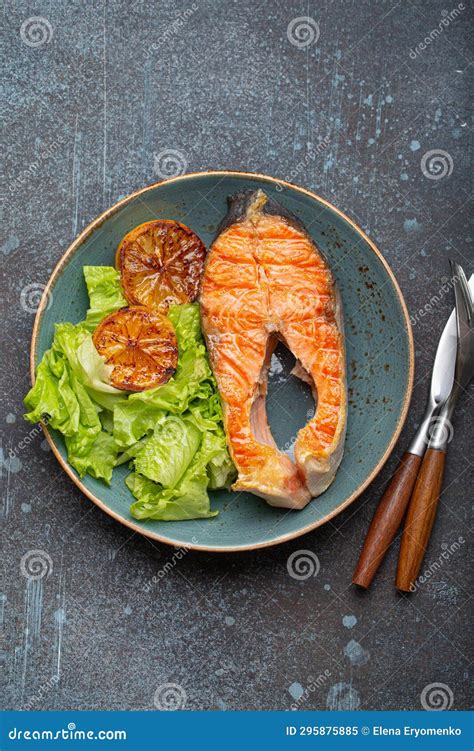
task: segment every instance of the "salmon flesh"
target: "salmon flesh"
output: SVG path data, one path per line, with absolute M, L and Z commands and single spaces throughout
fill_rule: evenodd
M 229 211 L 208 254 L 201 287 L 201 315 L 210 359 L 221 397 L 227 442 L 239 475 L 233 490 L 251 492 L 264 498 L 272 506 L 300 509 L 330 486 L 342 458 L 346 424 L 347 406 L 342 308 L 334 280 L 326 261 L 301 223 L 279 204 L 272 200 L 261 190 L 237 193 L 229 202 Z M 298 433 L 295 444 L 295 462 L 277 448 L 269 429 L 265 407 L 268 368 L 271 356 L 280 339 L 297 358 L 294 374 L 311 384 L 316 406 L 314 416 Z

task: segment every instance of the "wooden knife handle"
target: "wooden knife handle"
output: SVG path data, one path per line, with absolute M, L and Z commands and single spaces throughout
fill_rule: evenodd
M 434 521 L 444 474 L 446 452 L 428 447 L 424 457 L 408 511 L 402 538 L 396 581 L 396 588 L 405 592 L 413 591 L 428 542 Z
M 400 463 L 384 493 L 374 515 L 353 576 L 352 582 L 364 588 L 368 588 L 400 526 L 414 487 L 418 471 L 422 460 L 421 456 L 406 452 L 403 456 Z

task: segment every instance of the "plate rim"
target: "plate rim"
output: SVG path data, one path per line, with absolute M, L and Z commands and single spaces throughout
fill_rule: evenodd
M 392 270 L 381 252 L 375 244 L 357 224 L 345 213 L 331 203 L 314 192 L 285 180 L 276 178 L 260 173 L 235 170 L 206 170 L 198 172 L 187 173 L 153 183 L 122 198 L 91 221 L 71 243 L 55 265 L 43 292 L 35 317 L 30 344 L 30 375 L 33 386 L 36 379 L 36 357 L 38 336 L 44 313 L 48 306 L 50 291 L 68 260 L 92 233 L 121 208 L 140 196 L 162 185 L 205 176 L 225 177 L 230 176 L 256 178 L 275 185 L 284 186 L 303 194 L 332 210 L 351 226 L 367 244 L 382 264 L 393 285 L 403 313 L 408 341 L 408 378 L 403 404 L 397 424 L 385 452 L 372 471 L 347 499 L 323 518 L 311 523 L 300 529 L 277 537 L 273 540 L 250 544 L 227 546 L 211 546 L 192 543 L 179 543 L 150 530 L 143 529 L 133 521 L 121 517 L 88 489 L 59 451 L 47 426 L 41 422 L 42 429 L 52 451 L 62 468 L 84 495 L 112 518 L 135 532 L 148 538 L 176 548 L 217 553 L 226 553 L 250 551 L 275 546 L 300 537 L 321 526 L 339 514 L 356 500 L 372 482 L 379 473 L 390 456 L 403 428 L 407 415 L 413 390 L 415 357 L 413 335 L 409 313 L 402 291 Z

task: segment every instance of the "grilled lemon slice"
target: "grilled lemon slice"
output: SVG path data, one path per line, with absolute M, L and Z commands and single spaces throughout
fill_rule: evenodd
M 121 309 L 109 315 L 102 321 L 94 332 L 93 339 L 97 351 L 105 358 L 106 364 L 112 366 L 111 377 L 111 384 L 117 388 L 128 391 L 141 391 L 159 386 L 167 382 L 176 371 L 178 360 L 178 347 L 174 329 L 168 318 L 156 311 L 143 306 L 135 306 Z
M 172 220 L 155 220 L 140 225 L 127 234 L 122 240 L 117 250 L 116 259 L 117 268 L 121 273 L 122 288 L 130 305 L 146 305 L 165 313 L 171 304 L 192 302 L 197 298 L 206 252 L 206 248 L 197 235 L 184 225 Z

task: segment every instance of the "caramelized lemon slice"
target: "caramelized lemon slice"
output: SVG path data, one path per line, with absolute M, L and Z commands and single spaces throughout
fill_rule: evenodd
M 107 316 L 99 325 L 93 334 L 93 341 L 98 352 L 112 368 L 110 379 L 112 385 L 119 389 L 130 391 L 141 391 L 159 386 L 167 382 L 176 371 L 178 360 L 178 348 L 174 329 L 168 318 L 158 312 L 145 307 L 138 306 L 121 309 Z
M 116 253 L 116 264 L 121 273 L 121 280 L 125 295 L 130 305 L 146 305 L 166 313 L 171 304 L 192 302 L 198 297 L 200 278 L 203 270 L 206 248 L 197 235 L 184 225 L 172 220 L 155 220 L 140 225 L 127 234 L 122 240 Z

